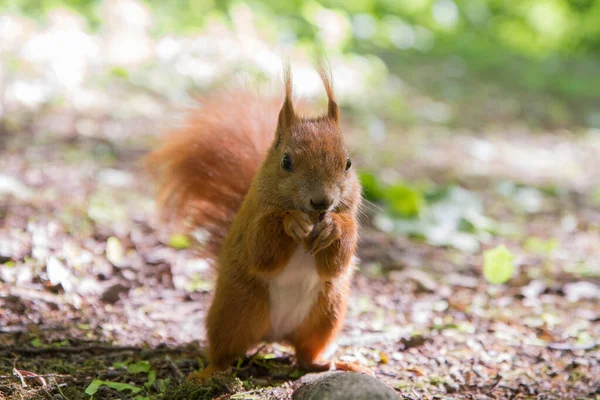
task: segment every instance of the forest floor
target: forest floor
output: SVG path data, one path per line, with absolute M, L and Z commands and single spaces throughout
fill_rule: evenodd
M 435 245 L 428 238 L 389 233 L 380 205 L 367 206 L 359 253 L 361 261 L 354 283 L 347 321 L 331 357 L 363 363 L 404 399 L 600 399 L 600 193 L 595 190 L 600 181 L 600 132 L 533 133 L 525 129 L 504 129 L 476 134 L 465 131 L 450 135 L 441 128 L 419 129 L 392 134 L 378 144 L 365 144 L 359 133 L 347 130 L 358 155 L 354 165 L 381 170 L 386 180 L 423 181 L 454 188 L 456 208 L 463 202 L 497 227 L 472 237 L 463 232 L 467 244 Z M 88 399 L 93 392 L 96 399 L 288 399 L 303 377 L 293 364 L 293 352 L 284 345 L 268 344 L 252 350 L 230 373 L 201 388 L 184 383 L 185 375 L 205 365 L 203 323 L 215 281 L 208 262 L 194 253 L 187 240 L 156 223 L 152 184 L 140 168 L 139 160 L 162 127 L 151 119 L 118 121 L 84 118 L 71 113 L 47 112 L 18 127 L 0 126 L 0 370 L 0 399 Z M 488 285 L 482 273 L 483 251 L 503 242 L 515 256 L 516 271 L 505 285 Z M 89 130 L 107 132 L 106 136 L 91 135 Z M 444 215 L 459 212 L 449 205 Z

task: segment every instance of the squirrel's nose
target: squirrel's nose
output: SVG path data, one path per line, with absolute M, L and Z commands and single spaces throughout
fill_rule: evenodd
M 310 199 L 310 203 L 313 209 L 317 211 L 323 211 L 328 210 L 332 203 L 332 201 L 330 198 L 325 197 L 321 198 Z

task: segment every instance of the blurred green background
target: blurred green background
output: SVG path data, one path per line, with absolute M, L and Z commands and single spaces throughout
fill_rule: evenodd
M 297 49 L 325 48 L 329 54 L 359 55 L 375 57 L 384 62 L 387 72 L 399 77 L 420 92 L 450 107 L 450 112 L 432 118 L 438 123 L 473 127 L 521 120 L 534 127 L 600 127 L 600 80 L 598 74 L 600 63 L 600 2 L 592 0 L 413 0 L 406 1 L 384 0 L 264 1 L 144 0 L 153 20 L 147 31 L 154 37 L 169 35 L 192 36 L 202 33 L 215 22 L 233 26 L 240 17 L 239 10 L 249 9 L 262 38 L 274 45 L 292 46 Z M 93 32 L 103 31 L 105 1 L 65 0 L 7 0 L 0 5 L 0 11 L 44 21 L 51 10 L 61 7 L 70 9 L 84 16 L 87 29 Z M 374 108 L 379 116 L 405 124 L 411 124 L 420 118 L 407 112 L 402 95 Z M 381 76 L 381 67 L 375 75 Z

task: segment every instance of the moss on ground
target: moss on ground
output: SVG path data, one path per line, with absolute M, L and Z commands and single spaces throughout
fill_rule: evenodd
M 200 385 L 188 382 L 181 384 L 172 383 L 168 385 L 164 393 L 160 398 L 164 400 L 208 400 L 213 399 L 224 394 L 233 394 L 243 390 L 243 385 L 240 379 L 224 374 L 208 379 L 204 384 Z

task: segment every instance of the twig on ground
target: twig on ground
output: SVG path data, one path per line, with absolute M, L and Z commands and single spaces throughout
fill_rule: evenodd
M 13 374 L 18 376 L 21 382 L 21 383 L 24 388 L 28 387 L 28 386 L 25 381 L 23 376 L 20 371 L 15 368 L 13 368 Z
M 68 400 L 67 395 L 66 397 L 62 390 L 60 386 L 56 380 L 57 379 L 53 379 L 54 383 L 54 384 L 61 395 L 65 400 Z
M 20 325 L 6 326 L 0 327 L 0 333 L 28 333 L 30 329 L 28 325 L 22 324 L 24 325 Z M 36 330 L 45 331 L 64 331 L 68 329 L 67 327 L 43 324 L 41 325 L 36 325 L 35 328 Z
M 251 359 L 253 358 L 261 352 L 259 351 L 261 351 L 267 346 L 264 344 L 260 346 L 249 358 Z
M 179 347 L 171 348 L 167 347 L 153 348 L 148 348 L 132 346 L 121 346 L 99 345 L 91 345 L 89 346 L 76 346 L 54 347 L 35 348 L 31 347 L 10 347 L 0 350 L 0 356 L 11 354 L 28 355 L 64 354 L 75 354 L 89 352 L 95 353 L 110 352 L 123 352 L 127 351 L 144 352 L 151 354 L 172 353 L 193 353 L 193 351 L 188 348 Z
M 167 354 L 165 357 L 165 359 L 170 366 L 179 378 L 181 380 L 182 380 L 186 377 L 185 376 L 178 366 L 173 361 Z
M 600 342 L 591 343 L 585 344 L 575 345 L 564 343 L 550 343 L 546 346 L 551 350 L 574 351 L 588 351 L 593 350 L 600 347 Z
M 22 382 L 24 382 L 23 378 L 32 378 L 38 381 L 39 383 L 42 387 L 46 387 L 47 383 L 45 379 L 41 376 L 33 372 L 24 370 L 19 370 L 15 368 L 13 372 L 17 374 L 20 378 Z
M 45 378 L 64 378 L 77 379 L 71 375 L 57 374 L 40 374 L 35 376 L 38 376 L 36 377 Z M 15 375 L 0 375 L 0 379 L 8 379 L 14 376 Z M 25 378 L 29 378 L 30 376 L 25 376 L 23 377 Z M 35 377 L 33 376 L 32 376 L 30 377 Z
M 12 354 L 31 355 L 56 354 L 60 353 L 67 354 L 72 354 L 88 352 L 107 352 L 130 351 L 141 351 L 147 349 L 131 346 L 119 346 L 97 345 L 91 345 L 93 346 L 70 347 L 51 347 L 43 348 L 21 347 L 10 347 L 0 350 L 0 355 Z
M 532 343 L 526 343 L 518 342 L 510 340 L 502 340 L 506 345 L 516 347 L 523 347 L 530 346 L 540 348 L 546 348 L 551 350 L 572 351 L 588 351 L 593 350 L 600 347 L 600 341 L 584 344 L 576 345 L 578 344 L 558 343 L 548 343 L 544 344 Z
M 235 393 L 233 398 L 241 398 L 239 399 L 245 398 L 242 396 L 248 395 L 259 392 L 263 389 L 261 388 L 257 389 L 256 389 L 244 392 Z
M 484 380 L 484 382 L 487 378 L 487 377 L 483 375 L 475 368 L 476 366 L 476 362 L 479 363 L 479 360 L 473 359 L 472 358 L 471 367 L 471 371 L 473 371 L 479 378 Z
M 498 375 L 498 377 L 495 383 L 494 382 L 488 390 L 488 394 L 491 394 L 494 389 L 499 385 L 502 380 L 502 376 Z
M 248 366 L 249 366 L 253 365 L 254 361 L 254 359 L 266 346 L 267 345 L 263 344 L 249 357 L 249 361 Z

